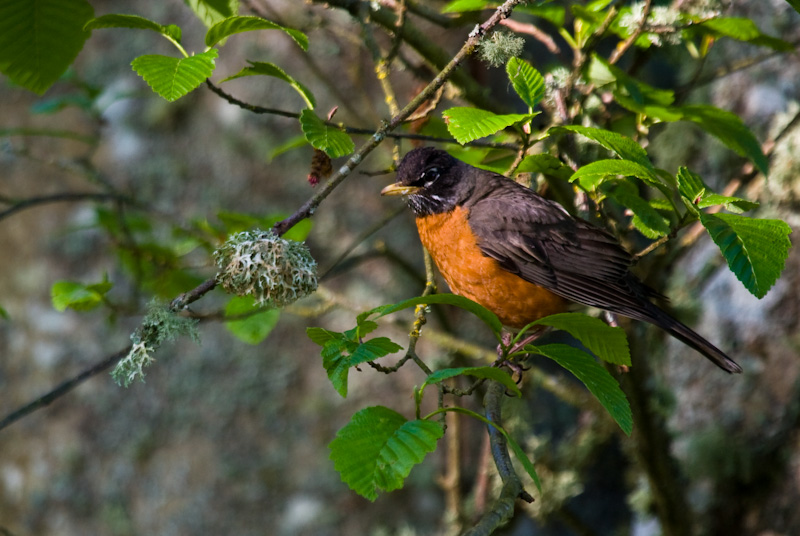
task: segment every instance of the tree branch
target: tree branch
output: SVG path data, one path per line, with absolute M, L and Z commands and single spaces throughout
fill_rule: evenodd
M 485 513 L 474 527 L 464 533 L 464 536 L 482 536 L 490 534 L 513 517 L 516 500 L 520 498 L 529 502 L 534 500 L 524 489 L 521 482 L 512 465 L 505 438 L 494 426 L 487 426 L 491 444 L 491 452 L 503 483 L 500 495 L 489 510 Z M 485 398 L 486 416 L 494 424 L 501 425 L 501 410 L 502 402 L 505 397 L 505 387 L 497 382 L 491 381 Z

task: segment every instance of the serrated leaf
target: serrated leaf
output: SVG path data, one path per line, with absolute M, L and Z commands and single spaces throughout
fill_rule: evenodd
M 571 176 L 570 181 L 578 181 L 582 188 L 590 191 L 595 189 L 606 179 L 610 177 L 625 176 L 631 176 L 639 178 L 649 183 L 661 186 L 657 177 L 652 170 L 636 162 L 628 160 L 609 159 L 592 162 L 580 168 Z
M 678 170 L 676 177 L 678 186 L 678 190 L 682 197 L 692 204 L 694 204 L 706 194 L 707 187 L 701 177 L 687 168 L 682 166 Z
M 631 409 L 626 397 L 620 388 L 618 383 L 603 366 L 599 364 L 588 354 L 578 349 L 562 344 L 550 344 L 534 347 L 538 353 L 555 361 L 578 378 L 601 403 L 627 436 L 632 432 L 633 420 Z
M 700 29 L 707 29 L 717 35 L 751 43 L 757 45 L 766 46 L 775 50 L 786 52 L 794 50 L 794 45 L 788 42 L 763 33 L 759 29 L 752 19 L 740 17 L 718 17 L 703 22 L 694 26 L 693 28 Z
M 357 344 L 352 342 L 340 340 L 330 341 L 324 345 L 321 354 L 323 361 L 323 366 L 335 390 L 345 399 L 348 393 L 348 379 L 350 367 L 348 363 L 349 355 L 345 353 L 349 350 L 352 351 Z
M 263 18 L 254 16 L 234 16 L 218 22 L 211 27 L 207 32 L 205 38 L 205 43 L 208 47 L 212 47 L 216 45 L 222 40 L 234 34 L 251 31 L 262 30 L 280 30 L 286 33 L 305 51 L 308 49 L 308 39 L 306 35 L 298 30 L 285 27 Z
M 365 362 L 374 360 L 399 351 L 403 349 L 403 347 L 395 343 L 386 337 L 379 337 L 362 342 L 350 356 L 349 363 L 351 367 Z
M 788 236 L 793 231 L 784 221 L 771 219 L 756 219 L 733 214 L 713 214 L 700 213 L 700 220 L 724 256 L 731 270 L 747 289 L 758 298 L 762 298 L 776 282 L 784 268 L 790 244 Z
M 184 0 L 184 3 L 191 8 L 193 12 L 197 15 L 206 27 L 210 27 L 224 19 L 232 17 L 238 14 L 239 0 Z
M 700 176 L 696 174 L 684 167 L 680 167 L 676 175 L 679 192 L 687 205 L 695 206 L 699 209 L 713 206 L 722 205 L 729 210 L 736 212 L 751 210 L 758 207 L 758 203 L 735 197 L 724 196 L 711 192 Z
M 88 285 L 71 281 L 57 281 L 51 288 L 51 299 L 53 306 L 57 311 L 62 312 L 68 308 L 78 311 L 87 311 L 93 309 L 102 303 L 105 295 L 111 287 L 111 283 L 105 282 L 99 284 L 86 286 Z
M 529 120 L 537 114 L 508 114 L 500 115 L 481 109 L 466 107 L 454 107 L 443 112 L 448 130 L 453 137 L 462 145 L 471 141 L 488 136 L 516 123 Z
M 247 76 L 262 75 L 274 77 L 282 80 L 290 84 L 301 96 L 304 100 L 308 108 L 312 109 L 317 105 L 314 97 L 310 90 L 289 75 L 275 64 L 264 62 L 253 62 L 248 60 L 250 67 L 246 67 L 237 73 L 222 80 L 221 83 L 231 80 Z
M 310 109 L 304 109 L 301 113 L 300 120 L 301 128 L 307 141 L 315 148 L 323 151 L 332 158 L 336 158 L 350 154 L 355 150 L 355 145 L 350 136 L 338 129 L 327 125 Z
M 648 169 L 654 168 L 645 150 L 637 143 L 631 139 L 615 132 L 597 128 L 587 127 L 576 125 L 565 125 L 556 127 L 550 129 L 550 132 L 568 131 L 577 133 L 593 141 L 614 152 L 622 159 L 634 162 Z
M 604 182 L 601 188 L 604 193 L 621 205 L 631 210 L 638 218 L 637 223 L 643 226 L 647 232 L 644 233 L 650 238 L 665 236 L 670 232 L 669 221 L 650 205 L 649 202 L 640 196 L 635 186 L 629 182 L 624 180 L 613 180 Z
M 363 409 L 355 414 L 349 423 L 339 430 L 335 439 L 330 444 L 330 457 L 341 478 L 353 491 L 372 501 L 376 499 L 379 491 L 391 491 L 400 488 L 413 467 L 421 462 L 429 452 L 435 451 L 437 440 L 443 436 L 443 428 L 435 422 L 421 420 L 409 421 L 400 414 L 386 407 L 376 406 Z
M 84 29 L 88 31 L 105 28 L 119 28 L 142 29 L 151 30 L 163 35 L 168 36 L 178 42 L 181 40 L 181 29 L 175 25 L 170 25 L 166 26 L 140 16 L 125 14 L 108 14 L 93 19 L 86 23 Z
M 505 371 L 496 367 L 463 367 L 457 368 L 440 369 L 428 376 L 418 391 L 421 393 L 429 385 L 435 384 L 456 376 L 465 375 L 483 379 L 490 379 L 500 383 L 515 395 L 521 397 L 522 393 L 513 378 Z
M 138 57 L 131 62 L 132 67 L 147 83 L 154 91 L 171 103 L 196 88 L 212 75 L 215 65 L 215 59 L 218 54 L 217 49 L 212 49 L 206 52 L 185 58 L 180 58 L 158 55 L 147 55 Z
M 547 176 L 555 177 L 561 180 L 568 181 L 573 173 L 572 169 L 557 158 L 549 154 L 544 153 L 526 156 L 517 168 L 517 172 L 540 173 Z
M 3 0 L 0 4 L 0 71 L 15 83 L 41 95 L 61 76 L 78 55 L 90 33 L 82 28 L 94 15 L 92 6 L 85 0 Z
M 346 338 L 343 333 L 330 331 L 323 328 L 315 327 L 307 327 L 306 333 L 310 340 L 316 344 L 323 346 L 332 341 L 342 341 Z
M 514 10 L 522 13 L 526 13 L 546 20 L 558 28 L 562 27 L 564 25 L 565 17 L 565 6 L 549 4 L 541 5 L 535 5 L 531 6 L 522 4 L 517 6 Z
M 233 296 L 225 307 L 225 317 L 233 317 L 253 313 L 239 320 L 225 320 L 225 327 L 240 340 L 248 344 L 257 345 L 267 338 L 276 325 L 280 317 L 280 311 L 276 308 L 254 313 L 258 308 L 252 296 Z
M 359 343 L 353 334 L 329 332 L 320 328 L 309 328 L 306 333 L 314 342 L 323 346 L 321 354 L 323 358 L 323 365 L 334 388 L 342 397 L 346 397 L 348 392 L 348 383 L 349 369 L 365 362 L 374 360 L 398 351 L 403 348 L 386 337 L 380 337 Z
M 457 13 L 473 11 L 477 11 L 490 8 L 495 6 L 497 2 L 491 2 L 484 0 L 453 0 L 442 8 L 442 13 Z
M 758 141 L 750 130 L 736 114 L 710 105 L 687 105 L 674 108 L 682 114 L 682 119 L 694 122 L 707 132 L 714 136 L 731 149 L 741 156 L 749 158 L 763 174 L 768 175 L 768 160 L 762 151 Z
M 759 203 L 736 197 L 722 195 L 713 193 L 709 193 L 704 196 L 698 204 L 698 208 L 704 208 L 721 205 L 730 211 L 740 213 L 746 211 L 752 210 L 760 206 Z
M 473 301 L 461 296 L 453 294 L 437 294 L 429 296 L 416 297 L 393 304 L 381 306 L 366 312 L 359 315 L 359 322 L 363 319 L 375 314 L 380 317 L 405 309 L 419 305 L 447 304 L 459 307 L 468 311 L 475 315 L 490 327 L 494 333 L 499 333 L 502 329 L 502 325 L 497 316 L 487 309 Z
M 545 83 L 541 74 L 527 62 L 517 57 L 512 57 L 508 62 L 506 66 L 506 71 L 513 86 L 516 92 L 525 103 L 532 109 L 544 98 L 545 92 Z
M 568 332 L 584 346 L 599 358 L 612 364 L 631 365 L 630 354 L 626 334 L 622 328 L 610 326 L 601 320 L 581 313 L 562 313 L 545 317 L 535 322 L 536 325 L 544 325 Z

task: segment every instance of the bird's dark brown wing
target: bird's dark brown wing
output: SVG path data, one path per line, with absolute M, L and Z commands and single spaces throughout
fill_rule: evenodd
M 478 240 L 479 247 L 484 254 L 497 260 L 503 268 L 572 301 L 643 319 L 637 312 L 644 300 L 657 294 L 638 281 L 629 271 L 634 259 L 609 233 L 586 222 L 574 219 L 559 206 L 508 180 L 497 178 L 490 195 L 482 197 L 469 207 L 469 223 Z
M 741 372 L 742 368 L 711 343 L 651 302 L 649 298 L 662 297 L 644 284 L 629 270 L 634 259 L 611 234 L 584 221 L 573 218 L 558 205 L 507 179 L 492 175 L 482 182 L 466 207 L 469 211 L 469 223 L 483 254 L 495 259 L 505 269 L 566 299 L 655 324 L 703 354 L 724 370 L 731 372 Z

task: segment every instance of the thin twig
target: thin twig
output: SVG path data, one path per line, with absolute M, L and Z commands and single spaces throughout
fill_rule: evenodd
M 65 202 L 85 201 L 89 200 L 96 201 L 102 201 L 115 200 L 128 203 L 133 203 L 132 199 L 117 194 L 93 192 L 65 192 L 61 193 L 39 196 L 17 200 L 7 198 L 3 198 L 2 202 L 12 204 L 10 207 L 0 212 L 0 221 L 20 211 L 40 205 L 52 203 Z
M 44 395 L 10 413 L 0 421 L 0 431 L 33 412 L 46 406 L 62 396 L 63 396 L 88 379 L 108 369 L 129 353 L 131 347 L 130 346 L 105 358 L 86 369 L 76 376 L 63 382 Z

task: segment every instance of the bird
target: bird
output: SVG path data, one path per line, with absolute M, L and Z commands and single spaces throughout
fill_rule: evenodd
M 420 238 L 453 293 L 469 298 L 496 314 L 504 326 L 517 330 L 545 316 L 567 311 L 575 302 L 655 325 L 689 346 L 729 373 L 740 373 L 742 368 L 717 347 L 654 303 L 666 298 L 640 280 L 631 270 L 636 260 L 609 231 L 569 214 L 561 205 L 502 175 L 471 166 L 434 147 L 419 147 L 408 152 L 397 167 L 396 182 L 382 189 L 381 196 L 406 196 L 408 205 L 414 214 Z

